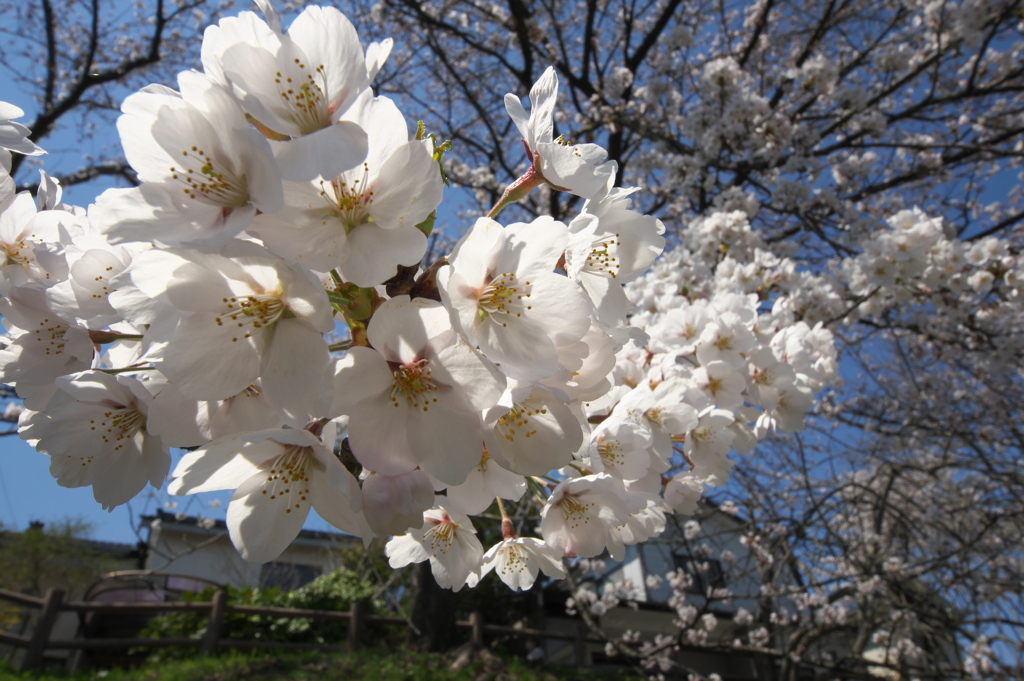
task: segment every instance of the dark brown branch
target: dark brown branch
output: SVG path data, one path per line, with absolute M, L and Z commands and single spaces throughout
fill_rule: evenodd
M 737 61 L 742 68 L 752 55 L 760 39 L 768 25 L 768 17 L 774 5 L 774 0 L 766 0 L 760 11 L 754 25 L 753 30 L 745 46 L 741 49 L 739 57 Z

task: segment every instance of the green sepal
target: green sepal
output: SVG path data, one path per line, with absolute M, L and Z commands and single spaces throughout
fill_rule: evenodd
M 348 308 L 354 304 L 354 300 L 346 294 L 333 291 L 334 290 L 327 290 L 327 294 L 329 301 L 333 307 L 339 311 L 344 313 Z
M 429 136 L 434 144 L 434 149 L 433 158 L 438 164 L 442 180 L 446 188 L 451 186 L 444 168 L 442 160 L 444 154 L 453 149 L 452 141 L 449 139 L 438 145 L 434 133 L 430 133 Z
M 415 226 L 427 237 L 431 235 L 437 215 L 436 216 L 436 211 L 432 211 L 425 220 Z
M 442 160 L 444 153 L 452 150 L 453 146 L 451 140 L 447 140 L 442 143 L 438 144 L 435 133 L 425 133 L 425 125 L 423 121 L 418 121 L 415 136 L 415 140 L 425 140 L 428 136 L 431 140 L 434 149 L 433 158 L 438 164 L 442 180 L 446 188 L 451 186 L 443 166 Z
M 374 288 L 361 288 L 349 282 L 344 282 L 327 291 L 329 301 L 344 314 L 348 321 L 364 321 L 369 320 L 374 311 L 383 301 Z

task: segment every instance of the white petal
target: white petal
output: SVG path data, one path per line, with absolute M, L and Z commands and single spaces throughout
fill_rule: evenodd
M 266 441 L 257 444 L 241 441 L 235 435 L 213 441 L 204 447 L 186 454 L 173 471 L 174 479 L 168 488 L 169 493 L 179 495 L 238 488 L 251 478 L 262 473 L 264 463 L 282 454 L 283 448 L 278 442 Z
M 603 191 L 611 177 L 616 174 L 617 164 L 613 161 L 606 161 L 607 152 L 596 144 L 586 144 L 567 146 L 557 143 L 543 143 L 538 145 L 538 151 L 542 160 L 541 169 L 546 181 L 584 198 L 591 198 Z
M 230 503 L 226 517 L 229 533 L 233 543 L 245 559 L 254 562 L 266 562 L 278 557 L 297 536 L 308 514 L 310 506 L 307 488 L 300 483 L 291 484 L 286 492 L 275 487 L 267 479 L 268 472 L 261 472 L 261 477 L 252 479 L 250 485 L 239 490 Z
M 351 415 L 353 409 L 366 405 L 370 401 L 391 404 L 388 398 L 393 380 L 393 375 L 384 357 L 378 352 L 370 348 L 356 346 L 349 350 L 345 357 L 338 361 L 334 381 L 334 400 L 327 416 Z
M 419 141 L 411 141 L 395 150 L 380 169 L 374 188 L 374 195 L 369 210 L 376 223 L 382 228 L 413 227 L 424 220 L 442 201 L 443 185 L 437 164 Z
M 421 542 L 411 535 L 403 535 L 390 539 L 385 547 L 386 554 L 389 560 L 389 565 L 396 569 L 415 563 L 419 563 L 429 559 L 430 555 L 426 550 Z
M 366 133 L 355 123 L 340 121 L 320 130 L 286 141 L 272 141 L 271 145 L 283 178 L 294 181 L 310 181 L 319 176 L 334 177 L 362 163 L 366 157 L 368 146 Z
M 178 385 L 183 394 L 198 400 L 225 399 L 239 393 L 255 380 L 259 372 L 259 354 L 254 338 L 246 338 L 242 332 L 227 324 L 217 325 L 213 320 L 213 315 L 197 313 L 181 321 L 175 330 L 173 339 L 165 351 L 164 360 L 159 366 L 160 370 Z
M 367 223 L 356 226 L 347 236 L 347 248 L 339 262 L 332 263 L 338 268 L 344 279 L 362 287 L 372 287 L 383 283 L 394 276 L 398 265 L 410 266 L 418 264 L 426 251 L 427 239 L 423 232 L 413 226 L 384 229 L 374 223 Z
M 321 334 L 304 319 L 293 318 L 278 320 L 264 350 L 260 375 L 267 399 L 280 408 L 294 415 L 312 415 L 315 411 L 316 400 L 326 387 L 329 352 Z

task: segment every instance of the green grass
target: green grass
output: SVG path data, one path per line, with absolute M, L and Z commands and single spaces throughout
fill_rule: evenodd
M 65 673 L 17 672 L 0 662 L 0 681 L 327 681 L 333 679 L 348 681 L 590 681 L 625 678 L 588 674 L 556 666 L 540 669 L 531 668 L 518 658 L 504 660 L 498 665 L 476 662 L 456 671 L 450 669 L 450 656 L 418 654 L 406 651 L 361 651 L 355 654 L 227 654 L 217 657 L 167 661 L 154 666 L 144 666 L 133 669 L 92 670 L 73 676 Z

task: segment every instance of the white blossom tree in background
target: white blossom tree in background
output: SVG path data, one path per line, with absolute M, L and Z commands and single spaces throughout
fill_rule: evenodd
M 621 558 L 624 547 L 660 534 L 675 513 L 693 514 L 702 493 L 741 510 L 754 563 L 759 593 L 710 593 L 695 607 L 682 575 L 671 575 L 680 630 L 655 642 L 616 641 L 618 653 L 671 671 L 674 646 L 683 644 L 754 651 L 778 679 L 815 671 L 827 678 L 1020 678 L 1022 669 L 1022 377 L 1024 345 L 1021 160 L 1024 145 L 1024 2 L 990 0 L 914 2 L 425 2 L 386 0 L 344 7 L 369 50 L 347 81 L 391 98 L 350 101 L 324 84 L 333 103 L 326 115 L 298 120 L 275 111 L 261 77 L 274 69 L 248 20 L 227 19 L 204 40 L 201 66 L 196 29 L 219 13 L 210 5 L 158 7 L 140 38 L 103 23 L 104 5 L 95 0 L 90 19 L 80 24 L 49 5 L 19 10 L 16 34 L 47 39 L 5 45 L 42 65 L 23 82 L 41 111 L 22 136 L 38 144 L 67 115 L 113 118 L 121 96 L 188 66 L 204 71 L 130 97 L 120 119 L 126 157 L 100 158 L 65 173 L 65 184 L 111 172 L 141 185 L 103 195 L 88 215 L 118 241 L 156 242 L 171 251 L 68 241 L 66 219 L 35 219 L 33 237 L 49 228 L 40 257 L 25 259 L 22 214 L 58 207 L 52 184 L 5 210 L 5 322 L 23 330 L 55 322 L 69 357 L 61 366 L 8 365 L 2 378 L 29 400 L 28 436 L 49 448 L 46 424 L 86 410 L 99 389 L 120 395 L 121 422 L 139 418 L 181 438 L 163 446 L 202 447 L 183 459 L 173 491 L 240 487 L 228 519 L 236 529 L 295 524 L 247 501 L 262 490 L 248 481 L 258 471 L 330 469 L 331 416 L 347 415 L 347 445 L 371 475 L 310 477 L 305 503 L 348 532 L 392 536 L 391 563 L 428 562 L 441 585 L 456 589 L 493 570 L 515 589 L 564 574 L 561 556 Z M 188 125 L 205 147 L 256 170 L 202 191 L 213 211 L 184 210 L 159 193 L 175 173 L 162 140 Z M 445 262 L 423 261 L 426 236 L 415 227 L 436 205 L 428 141 L 410 138 L 400 109 L 453 142 L 442 163 L 465 219 L 448 209 L 433 227 L 462 240 Z M 74 274 L 103 266 L 125 271 L 114 312 L 71 305 L 88 286 Z M 334 311 L 349 321 L 353 348 L 327 372 L 330 311 L 305 272 L 332 272 Z M 167 383 L 91 371 L 86 383 L 61 378 L 94 366 L 93 346 L 113 342 L 102 368 L 125 368 L 145 345 Z M 212 301 L 239 296 L 253 325 L 243 352 L 216 323 L 226 312 L 194 301 L 200 292 Z M 502 509 L 504 541 L 486 550 L 467 528 L 495 497 L 518 501 Z M 715 638 L 714 602 L 751 598 L 736 642 Z M 229 425 L 222 408 L 245 394 L 262 406 Z M 132 485 L 158 484 L 170 464 L 154 457 Z M 36 150 L 22 141 L 10 170 L 25 187 L 35 183 L 19 155 Z M 288 428 L 244 436 L 272 414 Z M 320 195 L 333 201 L 330 219 L 306 210 Z M 201 417 L 179 418 L 186 399 L 205 400 Z M 276 547 L 242 542 L 242 550 L 264 560 Z M 659 245 L 664 224 L 667 254 L 643 277 Z M 501 209 L 510 230 L 476 218 Z M 303 347 L 301 366 L 271 348 Z M 80 485 L 68 453 L 61 482 Z M 545 303 L 521 303 L 527 280 Z M 325 372 L 335 376 L 319 395 L 310 386 Z M 217 363 L 189 350 L 216 345 Z M 332 491 L 361 504 L 324 504 Z M 396 185 L 370 199 L 358 187 Z M 591 617 L 618 596 L 579 609 Z M 104 337 L 120 318 L 135 326 Z M 94 487 L 105 504 L 123 501 Z
M 819 408 L 812 435 L 760 446 L 733 469 L 733 483 L 718 497 L 738 504 L 766 551 L 765 595 L 754 621 L 783 620 L 791 570 L 798 567 L 803 601 L 785 625 L 788 635 L 757 642 L 780 661 L 783 677 L 797 673 L 799 660 L 835 674 L 865 674 L 864 651 L 889 627 L 893 656 L 880 665 L 907 676 L 1017 678 L 1021 656 L 1020 542 L 1011 536 L 1021 517 L 1021 335 L 1020 290 L 1022 87 L 1021 4 L 1014 2 L 452 3 L 378 2 L 367 8 L 368 17 L 386 26 L 421 27 L 403 62 L 386 86 L 430 106 L 464 152 L 450 172 L 488 203 L 525 160 L 500 142 L 507 132 L 479 92 L 496 79 L 517 80 L 524 91 L 541 65 L 554 62 L 575 109 L 557 121 L 565 140 L 600 142 L 619 163 L 619 177 L 650 192 L 638 204 L 662 218 L 680 247 L 658 265 L 644 304 L 660 332 L 724 289 L 758 293 L 762 308 L 785 306 L 796 320 L 825 323 L 838 338 L 845 382 Z M 951 658 L 911 654 L 928 630 L 952 631 L 958 647 Z M 819 643 L 844 627 L 857 643 L 842 660 L 823 655 Z M 525 212 L 571 210 L 571 202 L 552 193 L 522 205 Z M 411 88 L 413 80 L 446 82 L 443 94 Z M 841 610 L 856 614 L 840 626 L 835 614 Z

